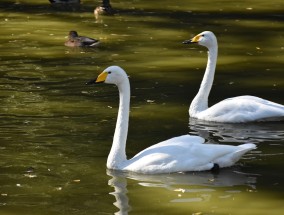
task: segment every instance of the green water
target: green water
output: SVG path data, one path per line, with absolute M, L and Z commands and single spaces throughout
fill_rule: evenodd
M 284 49 L 284 19 L 283 12 L 284 4 L 282 0 L 264 1 L 206 1 L 202 0 L 180 1 L 113 1 L 112 6 L 119 11 L 116 15 L 94 19 L 93 10 L 99 1 L 83 1 L 80 8 L 67 8 L 50 7 L 48 0 L 14 0 L 1 0 L 0 7 L 0 167 L 0 215 L 30 214 L 221 214 L 283 214 L 284 186 L 283 149 L 284 123 L 257 123 L 234 125 L 206 123 L 188 119 L 188 106 L 198 90 L 206 64 L 206 49 L 198 46 L 185 46 L 181 42 L 205 30 L 211 30 L 217 35 L 219 43 L 219 56 L 214 85 L 210 95 L 210 105 L 229 97 L 247 94 L 261 97 L 284 104 L 284 78 L 283 71 Z M 259 145 L 257 149 L 249 153 L 234 167 L 222 170 L 218 175 L 209 172 L 148 176 L 106 170 L 105 163 L 111 146 L 118 105 L 117 88 L 107 85 L 91 87 L 85 85 L 86 81 L 97 76 L 102 70 L 111 65 L 118 65 L 124 68 L 130 76 L 132 95 L 127 153 L 130 158 L 144 148 L 171 137 L 188 133 L 200 135 L 210 142 L 235 145 L 245 142 L 253 142 Z M 77 30 L 80 34 L 100 39 L 102 44 L 98 49 L 72 49 L 63 45 L 69 30 Z

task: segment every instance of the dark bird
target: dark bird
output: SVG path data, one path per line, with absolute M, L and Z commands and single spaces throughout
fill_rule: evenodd
M 49 0 L 51 4 L 52 3 L 80 3 L 80 0 Z
M 95 17 L 98 18 L 100 14 L 101 15 L 112 15 L 116 12 L 115 11 L 112 7 L 110 3 L 110 0 L 102 0 L 102 5 L 95 8 L 94 13 Z
M 68 36 L 68 40 L 65 42 L 65 46 L 72 47 L 94 47 L 96 46 L 100 43 L 99 40 L 83 36 L 79 36 L 77 32 L 75 31 L 70 31 Z

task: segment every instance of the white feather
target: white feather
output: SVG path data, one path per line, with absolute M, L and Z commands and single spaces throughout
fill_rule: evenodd
M 199 91 L 193 100 L 191 104 L 189 109 L 189 113 L 190 117 L 208 121 L 222 122 L 229 123 L 239 123 L 257 121 L 280 121 L 284 120 L 284 106 L 267 100 L 252 96 L 242 96 L 226 99 L 208 108 L 208 98 L 213 82 L 215 71 L 217 59 L 218 51 L 218 45 L 217 40 L 214 34 L 210 31 L 206 31 L 201 33 L 194 37 L 191 41 L 196 42 L 200 45 L 207 47 L 209 51 L 208 56 L 207 66 L 205 72 Z
M 232 165 L 239 160 L 244 153 L 255 148 L 255 144 L 244 144 L 239 146 L 204 144 L 204 139 L 198 136 L 185 135 L 172 138 L 149 147 L 140 152 L 131 159 L 127 160 L 125 152 L 128 128 L 130 97 L 130 86 L 128 78 L 124 70 L 117 66 L 110 66 L 98 77 L 97 81 L 117 85 L 120 97 L 119 108 L 115 132 L 112 146 L 107 161 L 107 168 L 112 169 L 148 174 L 167 173 L 175 172 L 198 171 L 211 170 L 215 163 L 220 162 L 219 166 L 226 167 Z

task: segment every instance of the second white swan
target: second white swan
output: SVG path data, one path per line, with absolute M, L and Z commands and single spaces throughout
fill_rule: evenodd
M 126 144 L 128 128 L 130 101 L 130 86 L 128 77 L 124 70 L 117 66 L 111 66 L 106 69 L 95 79 L 86 83 L 88 84 L 103 83 L 114 84 L 118 87 L 120 100 L 117 121 L 111 149 L 107 161 L 107 168 L 111 169 L 148 174 L 168 173 L 175 172 L 198 171 L 211 170 L 212 168 L 227 167 L 231 166 L 240 159 L 242 155 L 256 147 L 254 144 L 249 143 L 236 146 L 226 145 L 204 144 L 204 139 L 198 136 L 185 135 L 173 138 L 148 147 L 136 155 L 131 159 L 127 161 L 126 154 Z
M 240 96 L 226 99 L 208 108 L 208 98 L 213 82 L 215 71 L 218 52 L 218 45 L 217 40 L 215 36 L 211 31 L 205 31 L 182 43 L 187 44 L 197 43 L 208 48 L 208 58 L 207 65 L 203 79 L 199 90 L 192 102 L 189 109 L 189 113 L 190 117 L 208 121 L 222 122 L 227 123 L 238 123 L 258 121 L 279 121 L 284 120 L 284 106 L 276 103 L 253 96 Z

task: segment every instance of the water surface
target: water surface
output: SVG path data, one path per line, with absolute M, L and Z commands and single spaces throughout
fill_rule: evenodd
M 231 125 L 202 122 L 188 119 L 188 108 L 199 87 L 206 64 L 206 51 L 202 46 L 184 46 L 181 42 L 205 30 L 211 30 L 217 35 L 219 43 L 219 55 L 216 75 L 209 102 L 210 106 L 224 98 L 247 94 L 257 96 L 284 104 L 283 51 L 284 27 L 283 0 L 265 1 L 218 1 L 210 2 L 202 0 L 196 1 L 113 1 L 112 5 L 118 12 L 113 16 L 95 18 L 92 11 L 100 1 L 83 1 L 80 7 L 51 7 L 48 1 L 4 0 L 0 2 L 0 61 L 0 118 L 0 214 L 119 214 L 281 214 L 284 209 L 283 205 L 284 177 L 283 165 L 284 123 L 255 123 Z M 259 148 L 247 154 L 236 166 L 222 170 L 218 175 L 209 172 L 195 173 L 182 173 L 148 176 L 106 170 L 105 163 L 111 146 L 118 105 L 118 95 L 116 87 L 103 85 L 93 87 L 85 86 L 85 82 L 95 77 L 109 65 L 118 65 L 126 69 L 130 77 L 132 94 L 129 133 L 126 152 L 130 158 L 144 148 L 171 137 L 189 133 L 203 136 L 207 142 L 236 145 L 246 142 L 254 142 Z M 100 39 L 102 43 L 98 49 L 67 48 L 63 45 L 69 30 L 77 30 L 80 34 Z

